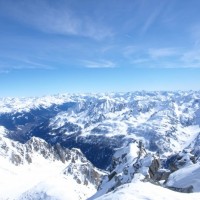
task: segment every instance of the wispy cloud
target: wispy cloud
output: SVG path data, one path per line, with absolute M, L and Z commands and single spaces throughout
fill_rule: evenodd
M 135 59 L 130 62 L 133 64 L 137 64 L 144 63 L 148 63 L 151 61 L 149 59 L 141 58 L 137 58 L 139 59 Z
M 149 29 L 151 29 L 154 24 L 158 22 L 159 23 L 160 23 L 164 13 L 165 13 L 166 3 L 165 1 L 151 1 L 141 0 L 139 1 L 134 1 L 134 5 L 131 6 L 134 7 L 134 13 L 132 9 L 132 12 L 131 17 L 124 22 L 126 24 L 126 28 L 129 30 L 133 28 L 135 33 L 139 33 L 139 35 L 145 35 Z M 128 33 L 127 35 L 126 33 L 126 37 L 130 38 L 133 36 Z
M 45 61 L 40 61 L 36 58 L 27 58 L 23 56 L 20 57 L 19 55 L 17 56 L 3 56 L 1 61 L 0 64 L 0 73 L 8 73 L 14 70 L 31 69 L 36 69 L 51 70 L 55 69 L 54 67 L 50 65 L 44 64 Z M 1 55 L 0 57 L 1 59 Z M 9 63 L 8 61 L 9 59 Z
M 127 45 L 124 49 L 123 47 L 123 55 L 128 58 L 133 56 L 133 55 L 139 51 L 139 50 L 138 46 L 130 45 L 128 47 Z
M 144 33 L 152 26 L 150 25 L 154 25 L 153 24 L 156 20 L 161 12 L 162 8 L 161 6 L 160 8 L 158 8 L 153 12 L 149 15 L 142 28 L 142 32 Z
M 135 46 L 128 46 L 123 49 L 125 50 L 123 54 L 124 58 L 129 62 L 131 67 L 138 68 L 154 68 L 167 69 L 180 68 L 178 69 L 185 68 L 200 68 L 200 49 L 196 48 L 192 50 L 188 50 L 184 48 L 167 47 L 159 48 L 153 48 L 147 49 Z
M 196 68 L 200 68 L 200 56 L 199 58 L 200 53 L 200 49 L 194 49 L 196 50 L 192 50 L 184 53 L 181 57 L 181 61 L 184 63 L 185 63 L 186 66 Z
M 100 47 L 100 52 L 104 54 L 110 51 L 113 51 L 113 49 L 117 48 L 117 45 L 107 45 L 103 46 L 101 49 Z
M 10 72 L 9 70 L 3 69 L 0 68 L 0 74 L 6 74 Z
M 89 68 L 115 68 L 116 66 L 116 64 L 114 62 L 107 60 L 93 61 L 86 60 L 82 61 L 82 62 L 84 66 L 84 67 Z
M 156 59 L 163 57 L 165 57 L 174 56 L 179 54 L 179 51 L 177 49 L 173 48 L 152 48 L 148 50 L 148 53 L 151 58 Z
M 194 46 L 198 48 L 200 47 L 200 24 L 196 24 L 192 26 L 190 30 L 190 34 L 192 39 L 194 43 Z
M 66 35 L 71 35 L 87 37 L 99 40 L 103 39 L 107 37 L 112 37 L 113 33 L 111 29 L 103 24 L 100 24 L 96 22 L 90 17 L 86 15 L 76 15 L 70 7 L 63 3 L 56 7 L 56 3 L 51 5 L 49 1 L 42 1 L 38 0 L 32 1 L 22 1 L 15 3 L 12 1 L 8 0 L 8 2 L 3 4 L 3 11 L 5 15 L 10 15 L 13 19 L 18 21 L 38 30 L 43 32 L 59 34 Z M 2 4 L 0 2 L 0 7 Z

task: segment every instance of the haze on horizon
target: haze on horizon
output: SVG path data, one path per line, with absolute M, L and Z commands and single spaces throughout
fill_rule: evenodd
M 200 14 L 199 10 L 200 0 L 183 1 L 179 0 L 170 1 L 166 0 L 112 0 L 108 1 L 104 0 L 98 1 L 87 0 L 83 1 L 73 0 L 18 0 L 0 0 L 0 78 L 1 92 L 0 97 L 11 96 L 29 96 L 51 94 L 67 92 L 71 93 L 84 92 L 121 92 L 141 90 L 199 90 L 200 80 Z

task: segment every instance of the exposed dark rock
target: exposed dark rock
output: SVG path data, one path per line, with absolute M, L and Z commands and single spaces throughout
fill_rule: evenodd
M 169 177 L 169 175 L 172 173 L 170 171 L 164 170 L 160 170 L 156 171 L 156 172 L 153 177 L 152 177 L 154 181 L 158 181 L 157 182 L 162 180 L 166 181 Z
M 149 174 L 151 179 L 155 179 L 156 174 L 157 174 L 160 167 L 160 163 L 159 159 L 158 159 L 154 157 L 154 159 L 153 159 L 149 168 Z
M 174 191 L 185 193 L 192 193 L 193 191 L 193 186 L 192 185 L 185 188 L 169 187 L 166 188 L 173 190 Z
M 185 166 L 186 164 L 191 163 L 189 164 L 194 164 L 196 159 L 194 155 L 189 151 L 187 150 L 182 150 L 184 151 L 177 153 L 179 154 L 174 154 L 167 158 L 164 164 L 164 166 L 165 168 L 170 170 L 172 172 L 176 171 L 181 168 Z
M 109 182 L 116 174 L 117 174 L 114 170 L 112 173 L 108 175 Z
M 10 159 L 13 164 L 17 165 L 22 164 L 22 160 L 23 161 L 21 157 L 19 157 L 21 156 L 14 153 L 13 152 Z
M 96 186 L 97 189 L 99 185 L 100 184 L 103 173 L 104 172 L 101 172 L 93 166 L 91 162 L 88 161 L 82 153 L 82 152 L 77 149 L 72 149 L 71 152 L 71 161 L 70 163 L 64 171 L 63 173 L 65 174 L 69 174 L 73 175 L 74 179 L 80 184 L 83 183 L 84 185 L 88 185 L 88 181 L 89 182 Z

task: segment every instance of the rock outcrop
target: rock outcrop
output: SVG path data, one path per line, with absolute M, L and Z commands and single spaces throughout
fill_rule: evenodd
M 38 156 L 41 156 L 46 159 L 53 161 L 58 160 L 56 161 L 60 161 L 64 163 L 69 160 L 69 159 L 71 152 L 69 149 L 61 147 L 58 143 L 54 146 L 52 146 L 46 142 L 42 139 L 34 137 L 33 137 L 24 144 L 14 141 L 12 141 L 4 137 L 0 137 L 0 147 L 1 151 L 0 151 L 2 156 L 10 160 L 13 164 L 18 165 L 25 164 L 23 163 L 28 163 L 28 164 L 32 163 L 35 158 L 36 160 Z
M 118 150 L 113 156 L 111 164 L 109 168 L 110 173 L 104 177 L 100 185 L 98 190 L 100 191 L 96 194 L 98 197 L 98 193 L 105 194 L 115 189 L 121 185 L 128 183 L 130 183 L 134 178 L 135 174 L 142 174 L 144 178 L 143 181 L 147 181 L 157 179 L 159 179 L 158 174 L 157 176 L 160 166 L 160 161 L 158 156 L 150 153 L 146 151 L 142 144 L 142 141 L 136 142 L 138 141 L 132 141 L 130 144 L 125 147 Z M 163 178 L 164 174 L 163 176 L 160 176 L 160 179 Z
M 78 184 L 83 184 L 87 186 L 89 182 L 95 185 L 96 189 L 97 189 L 99 185 L 102 178 L 102 176 L 104 173 L 93 166 L 91 162 L 88 161 L 79 149 L 72 149 L 71 156 L 71 163 L 65 168 L 63 173 L 66 175 L 71 174 Z
M 4 137 L 0 137 L 0 155 L 7 159 L 11 162 L 16 166 L 26 164 L 24 163 L 30 164 L 36 162 L 38 157 L 42 157 L 47 160 L 54 162 L 55 161 L 61 162 L 67 166 L 62 172 L 66 175 L 71 174 L 75 180 L 80 184 L 88 185 L 88 182 L 92 183 L 96 188 L 99 186 L 102 176 L 105 172 L 99 170 L 93 166 L 91 162 L 87 160 L 87 159 L 80 150 L 75 148 L 69 149 L 62 147 L 59 143 L 53 146 L 49 144 L 43 140 L 39 138 L 33 137 L 28 141 L 24 145 L 18 142 L 12 141 Z
M 180 192 L 189 193 L 194 191 L 193 189 L 194 185 L 189 183 L 181 185 L 176 184 L 176 178 L 174 183 L 168 181 L 174 179 L 173 173 L 179 173 L 179 170 L 183 169 L 188 166 L 194 166 L 195 156 L 188 150 L 184 150 L 180 153 L 169 156 L 168 158 L 164 157 L 160 158 L 159 154 L 150 152 L 145 149 L 142 141 L 133 141 L 126 146 L 120 149 L 114 154 L 112 160 L 111 164 L 109 168 L 110 173 L 104 177 L 99 187 L 98 192 L 90 199 L 94 199 L 102 195 L 110 192 L 116 189 L 121 185 L 133 182 L 134 178 L 139 176 L 141 181 L 148 182 L 165 187 Z M 199 177 L 198 172 L 200 168 L 196 167 L 197 171 L 193 170 Z

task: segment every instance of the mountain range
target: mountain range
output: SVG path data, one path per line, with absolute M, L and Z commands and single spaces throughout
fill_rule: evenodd
M 187 194 L 187 199 L 197 199 L 200 186 L 200 91 L 152 92 L 142 92 L 98 94 L 62 94 L 33 98 L 0 98 L 0 158 L 1 162 L 0 173 L 2 179 L 0 183 L 1 190 L 0 199 L 111 199 L 122 199 L 123 194 L 128 199 L 133 199 L 133 191 L 136 193 L 134 199 L 166 199 L 165 193 L 172 199 L 183 199 Z M 149 188 L 153 191 L 160 190 L 162 194 L 157 198 L 143 188 Z

